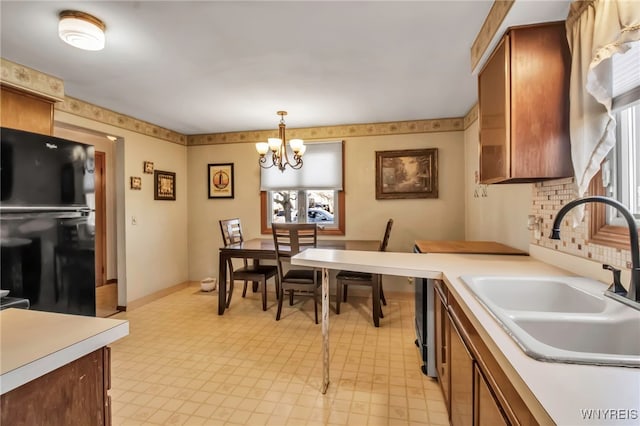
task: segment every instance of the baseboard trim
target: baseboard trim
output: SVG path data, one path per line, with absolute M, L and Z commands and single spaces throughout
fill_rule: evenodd
M 182 283 L 163 289 L 148 295 L 129 302 L 124 308 L 124 310 L 129 311 L 136 309 L 149 303 L 164 297 L 175 292 L 183 289 L 195 283 L 191 281 L 187 281 Z
M 117 285 L 118 280 L 116 279 L 110 279 L 106 280 L 104 284 L 106 285 L 107 284 L 112 284 L 116 283 Z
M 127 311 L 127 307 L 126 306 L 118 305 L 117 304 L 116 309 L 117 311 L 121 312 L 125 312 Z

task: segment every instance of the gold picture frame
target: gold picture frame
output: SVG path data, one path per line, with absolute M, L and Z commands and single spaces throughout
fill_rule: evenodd
M 234 163 L 218 163 L 216 164 L 208 164 L 208 182 L 207 186 L 209 199 L 220 198 L 234 198 Z
M 154 170 L 154 200 L 176 200 L 176 174 L 172 172 L 162 171 L 158 170 Z
M 403 199 L 426 198 L 438 198 L 438 179 L 437 148 L 422 149 L 387 151 L 376 151 L 376 199 Z
M 141 186 L 142 182 L 141 177 L 130 176 L 130 189 L 135 190 L 141 190 Z
M 154 163 L 150 161 L 144 161 L 143 166 L 143 172 L 147 174 L 153 174 L 154 170 Z

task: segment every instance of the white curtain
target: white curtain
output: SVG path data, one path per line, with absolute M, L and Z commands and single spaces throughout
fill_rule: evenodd
M 593 177 L 598 171 L 601 163 L 615 143 L 615 120 L 611 112 L 612 92 L 612 64 L 611 57 L 616 53 L 621 54 L 627 51 L 631 42 L 640 40 L 640 0 L 577 0 L 572 3 L 566 23 L 568 43 L 572 54 L 572 62 L 570 92 L 570 132 L 572 157 L 578 196 L 584 196 Z M 584 212 L 584 206 L 574 210 L 574 226 L 581 222 Z

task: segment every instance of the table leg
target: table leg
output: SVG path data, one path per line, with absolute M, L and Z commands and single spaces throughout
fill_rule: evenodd
M 226 264 L 227 260 L 225 255 L 219 254 L 219 265 L 218 288 L 218 314 L 223 315 L 226 305 Z
M 323 360 L 323 381 L 321 390 L 322 394 L 325 394 L 329 385 L 329 310 L 329 270 L 326 268 L 322 268 L 322 338 Z

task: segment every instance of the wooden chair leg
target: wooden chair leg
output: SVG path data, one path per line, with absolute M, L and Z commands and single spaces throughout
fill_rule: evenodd
M 292 306 L 293 306 L 294 302 L 294 292 L 293 290 L 289 290 L 289 305 Z
M 282 287 L 280 287 L 280 294 L 278 300 L 278 306 L 277 311 L 276 320 L 279 321 L 281 317 L 282 306 L 284 297 L 284 293 L 282 289 Z
M 343 287 L 343 301 L 346 302 L 347 302 L 347 299 L 348 285 L 345 284 Z
M 261 280 L 262 290 L 262 307 L 263 311 L 266 311 L 267 309 L 266 304 L 267 306 L 267 285 L 266 278 L 264 278 Z
M 233 276 L 229 284 L 228 294 L 227 295 L 226 308 L 229 308 L 233 292 L 234 288 L 234 283 Z
M 316 324 L 318 324 L 318 312 L 317 293 L 317 286 L 314 290 L 313 295 L 314 305 L 315 323 Z
M 380 279 L 380 295 L 382 302 L 384 306 L 387 306 L 387 302 L 385 297 L 383 289 L 381 277 Z
M 341 297 L 343 290 L 342 280 L 338 279 L 336 283 L 337 286 L 336 291 L 336 314 L 340 314 Z
M 246 280 L 245 279 L 244 283 L 242 295 L 243 299 L 246 296 L 248 281 Z

